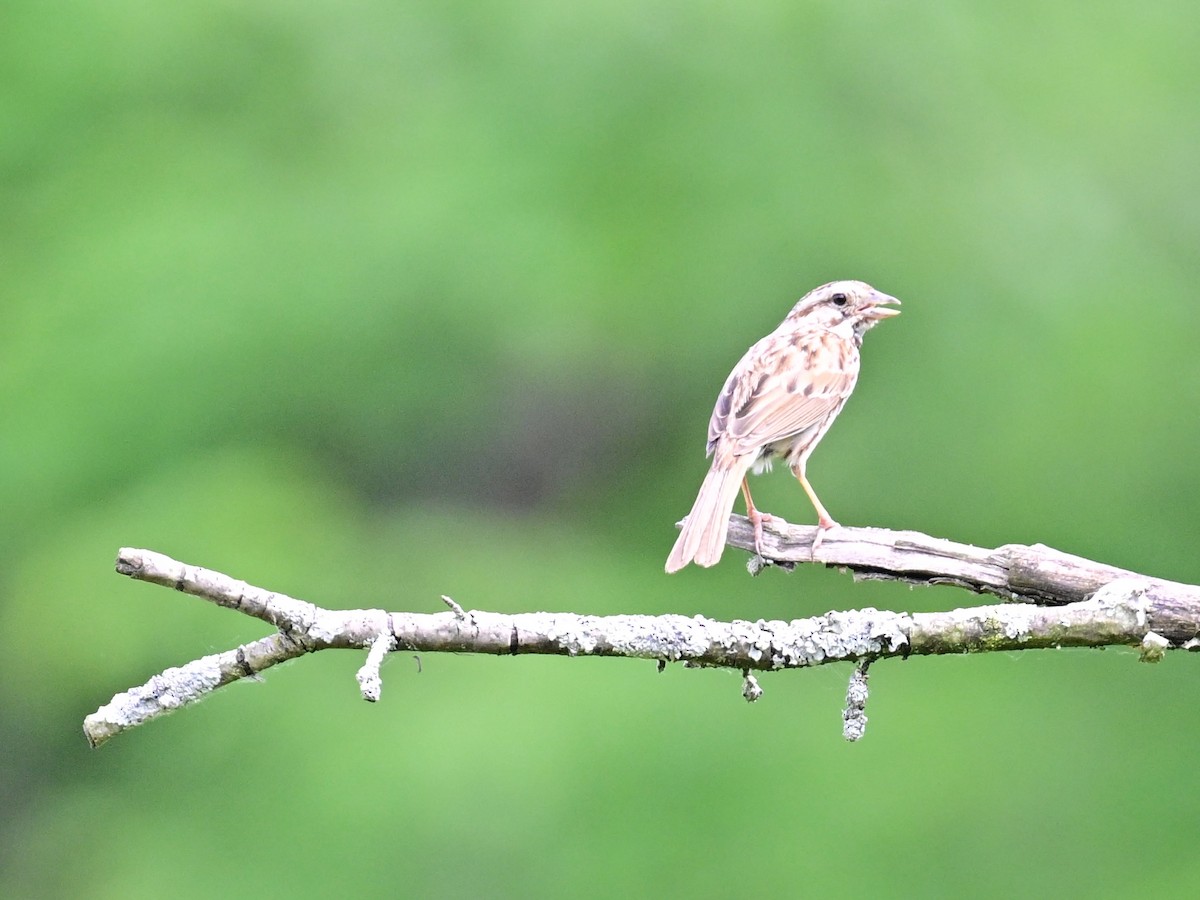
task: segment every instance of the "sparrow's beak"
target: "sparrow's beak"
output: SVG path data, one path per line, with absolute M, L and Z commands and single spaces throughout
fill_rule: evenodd
M 891 308 L 884 304 L 893 304 L 900 307 L 901 302 L 897 299 L 888 295 L 876 292 L 873 299 L 872 305 L 865 311 L 865 315 L 874 319 L 883 319 L 893 317 L 900 314 L 901 310 Z

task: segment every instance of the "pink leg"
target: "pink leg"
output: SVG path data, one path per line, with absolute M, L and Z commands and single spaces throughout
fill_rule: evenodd
M 819 530 L 813 541 L 811 552 L 814 553 L 821 544 L 825 531 L 838 526 L 837 522 L 833 519 L 820 501 L 806 477 L 807 454 L 804 454 L 792 468 L 792 472 L 796 476 L 818 514 L 818 526 Z
M 761 512 L 754 506 L 749 489 L 747 477 L 743 477 L 742 486 L 742 491 L 746 506 L 748 518 L 754 528 L 754 544 L 756 553 L 761 557 L 764 555 L 762 551 L 762 529 L 764 521 L 768 523 L 778 518 L 769 514 Z
M 807 479 L 806 474 L 806 457 L 802 457 L 792 469 L 793 473 L 796 476 L 818 514 L 818 526 L 824 531 L 839 525 L 832 518 L 819 499 Z

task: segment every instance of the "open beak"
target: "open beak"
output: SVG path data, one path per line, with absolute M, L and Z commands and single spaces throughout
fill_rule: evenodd
M 873 299 L 872 305 L 865 311 L 865 315 L 873 319 L 883 319 L 893 317 L 899 315 L 901 310 L 892 308 L 884 304 L 893 304 L 900 307 L 901 302 L 897 299 L 888 295 L 880 293 L 876 293 Z

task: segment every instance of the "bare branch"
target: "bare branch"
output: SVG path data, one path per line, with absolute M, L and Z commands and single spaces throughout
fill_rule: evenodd
M 1021 602 L 919 614 L 862 609 L 791 621 L 719 622 L 702 617 L 617 615 L 605 617 L 546 612 L 509 615 L 467 610 L 443 596 L 451 611 L 436 613 L 389 613 L 382 610 L 329 610 L 146 550 L 121 549 L 116 570 L 132 578 L 174 588 L 268 622 L 279 631 L 266 638 L 162 672 L 141 686 L 118 695 L 84 721 L 88 742 L 97 747 L 116 734 L 199 699 L 219 687 L 305 653 L 338 647 L 368 650 L 358 678 L 365 699 L 379 699 L 382 661 L 393 650 L 519 655 L 618 656 L 706 667 L 728 667 L 743 671 L 743 696 L 755 701 L 763 691 L 751 671 L 809 667 L 844 660 L 858 663 L 848 691 L 844 734 L 853 741 L 865 729 L 866 666 L 875 660 L 896 656 L 1120 645 L 1138 648 L 1144 661 L 1158 661 L 1168 649 L 1200 649 L 1200 588 L 1142 576 L 1042 547 L 1009 545 L 990 551 L 910 532 L 841 528 L 828 532 L 812 559 L 813 528 L 793 526 L 764 533 L 765 564 L 790 566 L 809 560 L 850 570 L 858 578 L 890 578 L 917 584 L 951 584 Z M 751 550 L 754 541 L 748 522 L 733 517 L 729 545 Z
M 1195 599 L 1200 597 L 1200 587 L 1157 579 L 1057 551 L 1043 545 L 1008 544 L 992 550 L 936 538 L 917 532 L 867 528 L 837 527 L 825 533 L 816 551 L 811 548 L 819 530 L 814 526 L 779 525 L 777 519 L 763 530 L 764 563 L 790 568 L 799 563 L 815 562 L 850 570 L 858 580 L 875 579 L 897 580 L 919 585 L 949 585 L 1002 598 L 1044 605 L 1059 605 L 1084 600 L 1105 585 L 1122 578 L 1132 578 L 1178 589 Z M 753 530 L 747 518 L 732 515 L 727 545 L 754 553 Z

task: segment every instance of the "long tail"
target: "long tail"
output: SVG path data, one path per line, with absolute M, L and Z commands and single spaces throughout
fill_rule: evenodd
M 665 565 L 666 573 L 676 572 L 692 561 L 703 567 L 713 566 L 720 559 L 724 548 L 730 514 L 740 485 L 748 469 L 736 464 L 731 468 L 719 468 L 714 464 L 704 479 L 692 509 L 684 524 Z

